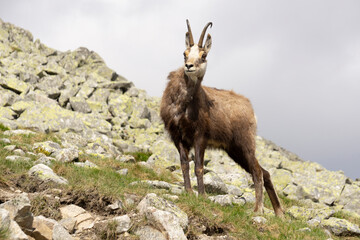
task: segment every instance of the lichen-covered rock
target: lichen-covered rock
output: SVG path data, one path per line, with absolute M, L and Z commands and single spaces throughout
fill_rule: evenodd
M 222 206 L 231 205 L 233 204 L 244 205 L 246 202 L 247 201 L 243 198 L 231 195 L 232 194 L 228 194 L 226 195 L 222 195 L 210 196 L 208 197 L 211 201 L 219 204 Z
M 139 240 L 167 240 L 163 233 L 156 229 L 150 226 L 141 226 L 137 228 L 136 229 L 134 232 L 139 238 Z
M 169 240 L 185 240 L 187 239 L 182 228 L 180 223 L 180 219 L 173 214 L 169 212 L 160 210 L 154 207 L 148 207 L 145 211 L 146 216 L 148 221 L 152 225 L 157 226 L 165 231 L 167 236 Z
M 153 207 L 160 210 L 168 212 L 172 214 L 177 218 L 178 218 L 181 226 L 184 230 L 187 227 L 188 223 L 188 217 L 186 213 L 184 212 L 178 207 L 173 203 L 165 199 L 159 197 L 154 193 L 148 193 L 142 200 L 138 205 L 137 208 L 139 212 L 139 214 L 145 214 L 145 211 L 146 213 L 148 207 Z
M 118 216 L 113 218 L 112 221 L 116 222 L 116 233 L 118 234 L 126 232 L 130 229 L 131 225 L 131 220 L 129 216 L 128 215 L 124 215 L 122 216 Z
M 297 206 L 293 206 L 287 210 L 287 213 L 294 218 L 297 219 L 309 220 L 315 218 L 321 221 L 324 219 L 327 219 L 332 216 L 335 212 L 336 211 L 330 208 L 317 209 L 311 208 L 306 208 Z
M 325 228 L 328 229 L 334 234 L 338 236 L 360 236 L 360 230 L 358 225 L 351 223 L 348 221 L 344 219 L 334 218 L 336 217 L 332 217 L 328 219 L 323 221 L 322 221 L 321 225 Z
M 18 115 L 12 110 L 10 109 L 12 108 L 6 107 L 0 107 L 0 117 L 5 118 L 10 120 L 14 120 L 14 118 Z
M 46 154 L 44 155 L 49 156 L 54 153 L 60 150 L 61 150 L 61 146 L 57 143 L 51 141 L 48 141 L 44 142 L 40 142 L 34 143 L 33 148 L 36 152 Z
M 359 186 L 355 184 L 346 184 L 339 198 L 338 199 L 338 204 L 343 205 L 345 210 L 347 210 L 360 214 L 360 186 Z
M 15 76 L 7 76 L 6 78 L 2 77 L 0 77 L 0 86 L 1 86 L 14 92 L 18 94 L 25 93 L 26 93 L 30 90 L 30 86 L 26 83 L 21 81 Z
M 206 192 L 210 193 L 221 194 L 226 194 L 228 191 L 226 185 L 218 175 L 214 172 L 210 172 L 206 174 L 205 174 L 203 178 L 203 180 Z
M 34 166 L 28 171 L 28 173 L 30 176 L 34 176 L 43 181 L 48 181 L 53 182 L 59 184 L 67 184 L 68 182 L 65 178 L 61 177 L 54 173 L 52 169 L 47 166 L 43 164 L 38 164 Z

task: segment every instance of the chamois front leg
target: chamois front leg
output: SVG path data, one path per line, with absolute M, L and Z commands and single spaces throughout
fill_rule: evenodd
M 198 193 L 204 195 L 205 195 L 205 189 L 203 181 L 204 169 L 204 155 L 206 147 L 206 143 L 205 139 L 201 138 L 195 141 L 195 174 L 197 178 L 198 189 Z
M 180 155 L 181 167 L 183 175 L 184 181 L 184 186 L 186 191 L 189 192 L 193 192 L 191 186 L 190 178 L 189 173 L 189 163 L 188 156 L 189 150 L 184 147 L 182 143 L 179 143 L 177 147 Z

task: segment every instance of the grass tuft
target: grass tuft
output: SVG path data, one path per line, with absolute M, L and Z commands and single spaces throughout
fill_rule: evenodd
M 140 161 L 144 162 L 147 161 L 152 154 L 151 152 L 135 152 L 131 153 L 125 153 L 128 155 L 132 155 L 135 159 L 138 162 L 142 162 Z
M 3 131 L 11 130 L 9 128 L 5 126 L 1 123 L 0 124 L 0 131 L 5 132 Z

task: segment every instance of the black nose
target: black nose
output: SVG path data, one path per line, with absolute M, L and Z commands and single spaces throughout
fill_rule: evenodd
M 185 67 L 188 69 L 192 68 L 194 65 L 192 64 L 185 64 Z

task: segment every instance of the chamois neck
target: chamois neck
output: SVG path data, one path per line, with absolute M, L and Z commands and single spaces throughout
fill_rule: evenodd
M 199 92 L 201 88 L 201 86 L 202 78 L 195 77 L 197 78 L 195 79 L 191 78 L 185 74 L 184 75 L 185 81 L 188 94 L 188 95 L 191 100 L 199 96 Z

